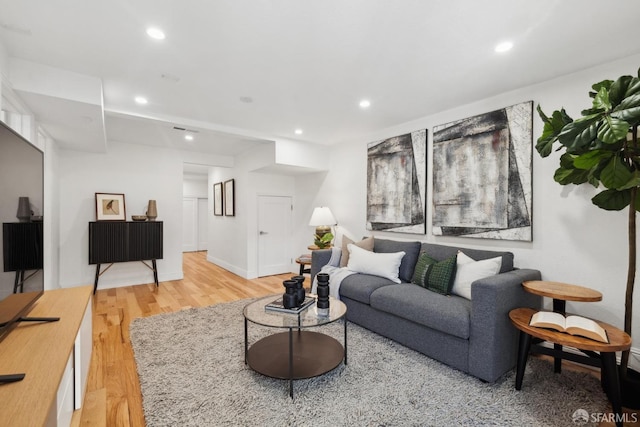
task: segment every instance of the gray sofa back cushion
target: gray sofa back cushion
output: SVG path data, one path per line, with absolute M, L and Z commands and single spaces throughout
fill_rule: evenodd
M 373 251 L 377 253 L 392 253 L 404 251 L 405 255 L 402 259 L 399 269 L 399 278 L 404 282 L 410 282 L 412 278 L 417 260 L 420 253 L 421 243 L 417 241 L 410 242 L 390 240 L 375 238 Z
M 485 250 L 471 249 L 427 243 L 422 243 L 421 252 L 425 252 L 435 259 L 441 261 L 454 255 L 460 250 L 470 257 L 477 261 L 502 256 L 502 263 L 500 273 L 507 272 L 513 270 L 513 261 L 514 257 L 513 253 L 509 252 L 489 251 Z

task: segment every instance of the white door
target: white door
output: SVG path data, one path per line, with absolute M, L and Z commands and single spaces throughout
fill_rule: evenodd
M 197 217 L 198 213 L 197 208 L 197 199 L 192 197 L 185 197 L 183 200 L 183 252 L 197 251 Z
M 200 251 L 208 250 L 208 199 L 204 198 L 197 198 L 198 210 L 198 216 L 197 239 L 197 250 Z
M 291 272 L 291 233 L 292 211 L 292 201 L 291 197 L 274 196 L 258 196 L 258 277 Z

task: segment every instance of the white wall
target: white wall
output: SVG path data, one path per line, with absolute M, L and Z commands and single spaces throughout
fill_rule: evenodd
M 213 184 L 234 178 L 235 190 L 235 216 L 231 217 L 223 216 L 211 216 L 209 221 L 208 234 L 209 249 L 207 259 L 234 273 L 246 278 L 257 278 L 258 264 L 258 228 L 257 203 L 259 195 L 289 196 L 294 199 L 294 212 L 296 208 L 295 196 L 295 177 L 283 175 L 251 172 L 266 165 L 273 164 L 274 154 L 274 146 L 268 145 L 236 158 L 236 165 L 231 168 L 223 168 L 215 167 L 210 169 L 208 191 L 210 204 L 209 209 L 213 212 Z M 296 271 L 293 266 L 291 271 Z M 293 251 L 291 256 L 295 258 Z
M 590 107 L 591 103 L 588 93 L 592 84 L 605 79 L 614 79 L 624 74 L 636 75 L 640 62 L 640 54 L 627 59 L 607 64 L 567 76 L 486 99 L 385 130 L 365 139 L 332 147 L 329 172 L 317 191 L 314 187 L 318 181 L 301 182 L 297 193 L 316 193 L 313 205 L 329 205 L 346 233 L 357 238 L 371 233 L 385 238 L 418 240 L 470 247 L 514 251 L 516 266 L 540 269 L 544 279 L 582 285 L 599 290 L 603 295 L 603 301 L 596 303 L 568 303 L 567 310 L 600 319 L 619 327 L 623 326 L 627 260 L 627 212 L 607 212 L 595 207 L 590 200 L 598 191 L 590 186 L 561 186 L 552 179 L 560 157 L 556 152 L 549 158 L 542 159 L 534 149 L 533 164 L 533 242 L 522 242 L 431 236 L 431 159 L 429 158 L 427 219 L 428 229 L 426 235 L 412 235 L 399 233 L 369 232 L 365 229 L 366 203 L 366 169 L 367 143 L 424 128 L 429 128 L 429 154 L 431 150 L 431 130 L 435 126 L 530 100 L 534 100 L 534 106 L 541 104 L 547 114 L 563 106 L 573 118 L 579 117 L 581 110 Z M 640 303 L 636 292 L 636 307 L 633 324 L 635 338 L 640 337 Z M 542 122 L 534 111 L 534 143 L 542 131 Z M 306 242 L 306 237 L 299 244 Z
M 208 176 L 204 175 L 201 177 L 190 176 L 185 174 L 183 180 L 183 197 L 208 198 Z
M 111 142 L 107 153 L 103 154 L 66 150 L 60 150 L 59 167 L 60 197 L 60 284 L 64 287 L 92 284 L 96 267 L 88 264 L 88 222 L 96 220 L 95 192 L 124 193 L 127 221 L 132 215 L 145 213 L 149 199 L 157 200 L 158 221 L 163 221 L 164 243 L 164 258 L 157 262 L 160 281 L 182 279 L 182 229 L 183 167 L 181 154 L 175 150 L 146 146 Z M 116 263 L 100 279 L 99 289 L 154 282 L 152 272 L 138 262 Z

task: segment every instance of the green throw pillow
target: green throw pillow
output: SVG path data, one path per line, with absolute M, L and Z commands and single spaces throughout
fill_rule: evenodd
M 439 262 L 429 256 L 426 253 L 422 253 L 417 262 L 412 280 L 412 283 L 426 288 L 430 290 L 447 296 L 451 290 L 455 276 L 457 264 L 457 256 L 455 255 L 449 258 Z

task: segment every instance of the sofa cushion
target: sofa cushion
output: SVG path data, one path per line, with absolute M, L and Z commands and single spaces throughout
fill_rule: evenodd
M 412 278 L 415 267 L 420 251 L 421 243 L 417 241 L 400 241 L 381 239 L 375 238 L 373 251 L 379 253 L 384 253 L 405 252 L 405 255 L 402 260 L 399 271 L 399 278 L 404 282 L 410 282 Z
M 490 251 L 464 248 L 428 243 L 422 243 L 421 252 L 426 252 L 433 258 L 439 261 L 441 261 L 457 254 L 458 250 L 462 250 L 467 255 L 475 260 L 482 260 L 501 256 L 502 258 L 500 273 L 508 272 L 514 270 L 513 261 L 514 257 L 513 253 L 509 252 Z
M 412 279 L 412 283 L 444 295 L 448 295 L 453 285 L 457 267 L 457 257 L 451 257 L 445 260 L 439 262 L 424 253 L 419 256 Z
M 468 339 L 470 335 L 470 324 L 471 301 L 453 295 L 447 296 L 436 293 L 416 285 L 406 283 L 381 287 L 372 292 L 370 298 L 372 308 L 392 314 L 438 331 L 464 339 Z
M 501 266 L 502 257 L 497 257 L 484 260 L 476 261 L 460 250 L 457 255 L 457 269 L 451 292 L 452 293 L 470 300 L 472 283 L 480 279 L 498 274 Z
M 340 267 L 346 267 L 348 263 L 349 257 L 349 252 L 347 248 L 348 244 L 353 244 L 359 247 L 369 251 L 373 251 L 374 242 L 374 238 L 372 236 L 365 238 L 358 242 L 355 242 L 343 234 L 342 239 L 341 249 L 342 247 L 342 253 L 340 261 Z
M 395 285 L 392 281 L 379 276 L 364 274 L 353 274 L 343 279 L 340 285 L 339 292 L 341 296 L 369 305 L 372 292 L 384 286 Z
M 368 251 L 358 247 L 351 243 L 347 247 L 350 253 L 350 257 L 346 268 L 356 272 L 380 276 L 388 279 L 396 283 L 400 283 L 401 281 L 398 276 L 399 267 L 405 254 L 404 252 L 388 253 L 377 253 Z

